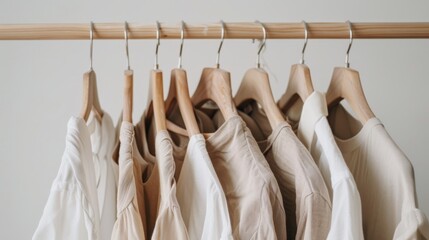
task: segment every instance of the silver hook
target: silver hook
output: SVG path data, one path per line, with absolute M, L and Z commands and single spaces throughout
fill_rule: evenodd
M 219 68 L 220 66 L 219 62 L 220 56 L 220 52 L 224 41 L 225 31 L 225 25 L 223 21 L 222 20 L 220 21 L 221 25 L 221 40 L 217 53 L 216 64 L 216 68 Z
M 93 71 L 93 32 L 94 30 L 93 23 L 91 20 L 90 25 L 90 71 Z
M 353 37 L 352 24 L 349 20 L 345 22 L 348 23 L 349 29 L 349 45 L 347 49 L 345 61 L 345 67 L 348 68 L 350 67 L 349 57 L 349 53 L 353 42 Z
M 160 24 L 157 20 L 156 22 L 156 29 L 157 27 L 156 34 L 157 42 L 156 46 L 155 57 L 155 67 L 153 67 L 157 70 L 159 69 L 158 58 L 158 51 L 160 44 Z
M 302 21 L 302 22 L 304 26 L 304 40 L 305 38 L 304 44 L 302 50 L 302 54 L 300 62 L 300 64 L 304 64 L 305 60 L 304 62 L 304 55 L 308 40 L 308 32 L 307 23 L 304 21 Z
M 260 68 L 260 54 L 265 45 L 267 36 L 266 28 L 265 28 L 264 24 L 257 20 L 255 22 L 261 25 L 263 32 L 263 39 L 260 45 L 259 49 L 257 53 L 257 68 Z
M 181 42 L 179 54 L 179 60 L 178 67 L 179 69 L 182 68 L 182 55 L 184 40 L 184 31 L 185 25 L 184 21 L 181 21 Z
M 128 40 L 128 25 L 127 21 L 125 21 L 124 28 L 124 36 L 126 44 L 126 49 L 127 65 L 127 69 L 130 70 L 130 62 L 129 57 Z

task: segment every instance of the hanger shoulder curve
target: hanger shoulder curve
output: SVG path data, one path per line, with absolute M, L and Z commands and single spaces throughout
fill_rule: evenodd
M 171 109 L 175 100 L 177 103 L 189 136 L 192 136 L 200 133 L 200 132 L 194 112 L 194 109 L 190 98 L 187 80 L 187 75 L 185 70 L 176 68 L 171 71 L 171 77 L 169 93 L 165 102 L 165 106 L 168 113 Z M 174 131 L 175 128 L 171 129 L 169 128 L 170 124 L 167 124 L 167 129 Z
M 356 114 L 358 118 L 362 123 L 366 123 L 367 121 L 375 116 L 370 107 L 365 96 L 360 79 L 359 72 L 353 69 L 342 67 L 335 67 L 328 89 L 326 93 L 326 97 L 328 108 L 330 108 L 337 104 L 344 99 L 348 102 L 352 109 Z
M 245 74 L 243 78 L 239 88 L 234 98 L 235 105 L 238 107 L 252 100 L 256 101 L 257 103 L 261 105 L 269 121 L 273 130 L 278 124 L 285 121 L 280 111 L 275 102 L 272 94 L 271 87 L 269 81 L 268 73 L 264 70 L 260 68 L 250 68 Z
M 100 104 L 98 96 L 97 84 L 96 81 L 96 76 L 95 71 L 91 70 L 83 74 L 83 104 L 80 116 L 82 116 L 80 117 L 86 121 L 87 121 L 91 111 L 94 110 L 97 120 L 101 122 L 101 120 L 103 116 L 103 111 Z
M 191 99 L 194 106 L 198 108 L 207 101 L 210 100 L 214 101 L 218 106 L 221 112 L 225 119 L 228 119 L 236 115 L 236 110 L 232 96 L 231 83 L 230 73 L 224 70 L 216 68 L 204 68 L 202 72 L 200 80 L 196 89 Z
M 279 100 L 278 103 L 279 108 L 283 111 L 285 111 L 291 107 L 299 98 L 304 102 L 310 95 L 314 90 L 312 81 L 310 71 L 307 65 L 303 64 L 294 64 L 291 68 L 289 79 L 286 91 Z

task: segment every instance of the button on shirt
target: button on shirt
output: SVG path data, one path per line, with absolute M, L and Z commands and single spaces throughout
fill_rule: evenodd
M 332 201 L 332 217 L 330 231 L 327 239 L 336 239 L 340 240 L 345 239 L 354 239 L 358 240 L 363 239 L 362 217 L 360 196 L 356 184 L 352 175 L 346 164 L 342 155 L 336 143 L 328 122 L 326 118 L 328 112 L 324 94 L 314 91 L 306 100 L 303 106 L 298 128 L 298 137 L 310 151 L 321 172 L 330 193 Z
M 347 165 L 354 177 L 361 197 L 364 235 L 365 239 L 373 240 L 396 239 L 429 239 L 429 227 L 427 217 L 417 208 L 413 166 L 409 160 L 392 139 L 378 118 L 371 118 L 363 125 L 353 117 L 340 104 L 330 110 L 328 118 L 333 133 L 336 137 L 336 142 L 342 153 Z

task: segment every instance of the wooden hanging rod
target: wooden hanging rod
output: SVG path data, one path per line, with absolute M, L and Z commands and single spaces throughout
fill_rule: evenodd
M 85 23 L 73 24 L 68 23 L 64 24 L 0 24 L 0 40 L 84 40 L 89 39 L 89 23 Z M 352 23 L 353 39 L 412 38 L 429 38 L 429 22 L 387 22 L 359 23 Z M 308 23 L 308 37 L 315 39 L 345 39 L 349 38 L 348 24 L 341 22 L 333 23 Z M 302 23 L 264 23 L 267 31 L 268 38 L 273 39 L 300 39 L 304 37 L 304 29 Z M 261 25 L 252 22 L 238 23 L 227 23 L 225 25 L 225 38 L 232 39 L 260 39 L 262 36 Z M 192 24 L 190 23 L 185 25 L 185 39 L 220 39 L 221 27 L 220 23 L 202 24 Z M 124 39 L 124 23 L 94 23 L 94 39 Z M 128 23 L 129 39 L 152 39 L 156 38 L 156 23 L 150 24 Z M 161 35 L 162 39 L 180 39 L 180 24 L 161 24 Z

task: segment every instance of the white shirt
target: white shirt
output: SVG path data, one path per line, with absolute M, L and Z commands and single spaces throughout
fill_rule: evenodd
M 115 146 L 116 136 L 115 130 L 112 119 L 107 113 L 104 113 L 100 123 L 96 118 L 92 111 L 87 121 L 87 125 L 91 135 L 91 144 L 92 148 L 96 183 L 100 216 L 100 224 L 101 240 L 110 239 L 112 230 L 116 219 L 117 193 L 117 186 L 116 177 L 114 174 L 113 165 L 117 165 L 113 161 L 112 156 L 112 152 Z
M 356 239 L 363 239 L 363 232 L 360 195 L 353 177 L 345 162 L 343 157 L 336 143 L 328 122 L 326 118 L 328 113 L 327 106 L 324 94 L 315 91 L 308 97 L 304 103 L 298 129 L 298 137 L 309 150 L 318 166 L 328 188 L 332 201 L 332 213 L 330 230 L 327 239 L 339 239 L 337 240 L 347 239 L 351 240 Z
M 232 239 L 232 233 L 227 204 L 225 195 L 207 152 L 204 136 L 198 133 L 190 138 L 186 154 L 177 185 L 177 199 L 181 210 L 182 216 L 188 232 L 190 239 Z
M 413 168 L 409 160 L 392 139 L 378 118 L 371 118 L 363 125 L 353 117 L 339 104 L 330 111 L 328 117 L 332 131 L 336 138 L 337 144 L 342 153 L 348 167 L 353 175 L 361 197 L 364 234 L 365 239 L 375 240 L 392 239 L 429 239 L 429 226 L 427 218 L 417 206 Z
M 72 117 L 68 123 L 68 128 L 66 138 L 66 147 L 64 151 L 60 168 L 57 176 L 54 180 L 49 197 L 33 239 L 86 239 L 93 240 L 100 239 L 100 219 L 94 167 L 92 159 L 92 154 L 90 138 L 90 134 L 84 120 L 80 118 Z

